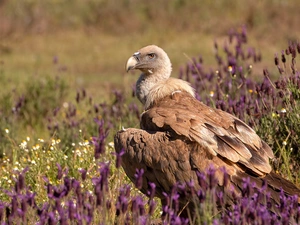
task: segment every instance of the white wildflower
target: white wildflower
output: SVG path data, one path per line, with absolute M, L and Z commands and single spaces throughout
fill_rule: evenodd
M 68 108 L 69 107 L 69 103 L 68 102 L 64 102 L 63 105 L 64 108 Z
M 21 149 L 25 150 L 27 147 L 27 143 L 24 139 L 19 146 Z

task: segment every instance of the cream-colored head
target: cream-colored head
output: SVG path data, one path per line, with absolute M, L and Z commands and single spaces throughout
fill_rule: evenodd
M 161 48 L 155 45 L 150 45 L 143 48 L 142 48 L 133 54 L 128 60 L 126 64 L 126 71 L 137 69 L 143 72 L 143 74 L 147 75 L 151 75 L 156 74 L 154 75 L 159 76 L 160 79 L 167 79 L 171 75 L 172 67 L 170 60 L 166 52 Z
M 176 91 L 185 91 L 189 93 L 194 97 L 194 91 L 188 83 L 180 79 L 170 78 L 172 68 L 170 60 L 166 52 L 161 48 L 155 45 L 150 45 L 140 49 L 140 50 L 135 53 L 127 60 L 126 67 L 126 71 L 133 70 L 138 70 L 143 71 L 139 78 L 136 84 L 136 93 L 139 100 L 144 104 L 145 108 L 147 108 L 155 101 Z

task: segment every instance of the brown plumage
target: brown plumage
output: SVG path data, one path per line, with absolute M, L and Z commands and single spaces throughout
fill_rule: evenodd
M 205 172 L 212 164 L 216 170 L 216 175 L 218 186 L 224 189 L 226 193 L 233 190 L 239 196 L 243 178 L 250 178 L 251 182 L 255 182 L 258 187 L 262 186 L 264 179 L 268 184 L 268 190 L 271 194 L 271 198 L 278 203 L 280 188 L 288 195 L 300 194 L 300 190 L 290 182 L 273 172 L 269 162 L 274 156 L 270 147 L 246 124 L 234 116 L 221 110 L 211 108 L 195 99 L 193 90 L 188 83 L 179 79 L 169 78 L 171 71 L 171 63 L 166 53 L 159 47 L 152 45 L 141 49 L 130 58 L 126 65 L 126 70 L 139 69 L 142 73 L 137 83 L 137 96 L 144 105 L 145 109 L 141 116 L 141 129 L 130 128 L 119 131 L 115 137 L 115 147 L 118 152 L 124 149 L 122 164 L 126 173 L 133 182 L 136 168 L 144 170 L 142 192 L 147 194 L 148 182 L 156 183 L 156 195 L 163 200 L 163 192 L 168 193 L 176 182 L 184 182 L 197 181 L 197 171 Z M 225 167 L 231 181 L 224 187 L 223 178 L 223 167 Z M 189 199 L 181 199 L 182 207 Z M 199 189 L 199 184 L 195 182 L 195 187 Z

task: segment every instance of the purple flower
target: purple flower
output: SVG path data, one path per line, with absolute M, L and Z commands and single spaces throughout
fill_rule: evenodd
M 116 168 L 120 168 L 121 166 L 122 161 L 122 157 L 125 153 L 125 150 L 122 148 L 120 152 L 115 152 L 112 154 L 116 155 Z
M 58 172 L 57 173 L 57 177 L 55 177 L 59 180 L 62 178 L 63 174 L 62 168 L 59 163 L 55 164 L 57 165 Z
M 105 129 L 104 126 L 104 120 L 94 119 L 98 126 L 98 137 L 92 137 L 92 142 L 95 148 L 95 152 L 94 157 L 97 159 L 99 159 L 101 154 L 103 154 L 105 151 L 105 142 L 108 135 L 108 128 Z
M 80 169 L 81 177 L 81 178 L 84 182 L 85 179 L 86 181 L 87 171 L 86 169 Z
M 135 178 L 135 186 L 139 189 L 141 189 L 143 185 L 143 179 L 144 169 L 142 168 L 140 169 L 136 169 L 136 172 L 134 176 Z
M 116 207 L 117 210 L 116 213 L 118 217 L 120 214 L 124 214 L 127 211 L 129 203 L 129 197 L 130 189 L 129 185 L 126 185 L 119 189 L 119 195 L 117 200 Z M 132 209 L 132 211 L 137 210 L 139 210 L 136 208 Z M 132 205 L 132 207 L 136 207 L 136 205 Z

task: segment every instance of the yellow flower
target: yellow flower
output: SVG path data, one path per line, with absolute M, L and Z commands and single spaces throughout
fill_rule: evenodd
M 54 138 L 53 140 L 52 138 L 51 143 L 52 146 L 56 144 L 56 142 Z
M 37 144 L 31 148 L 33 148 L 33 150 L 37 150 L 41 147 L 39 146 L 41 145 Z

